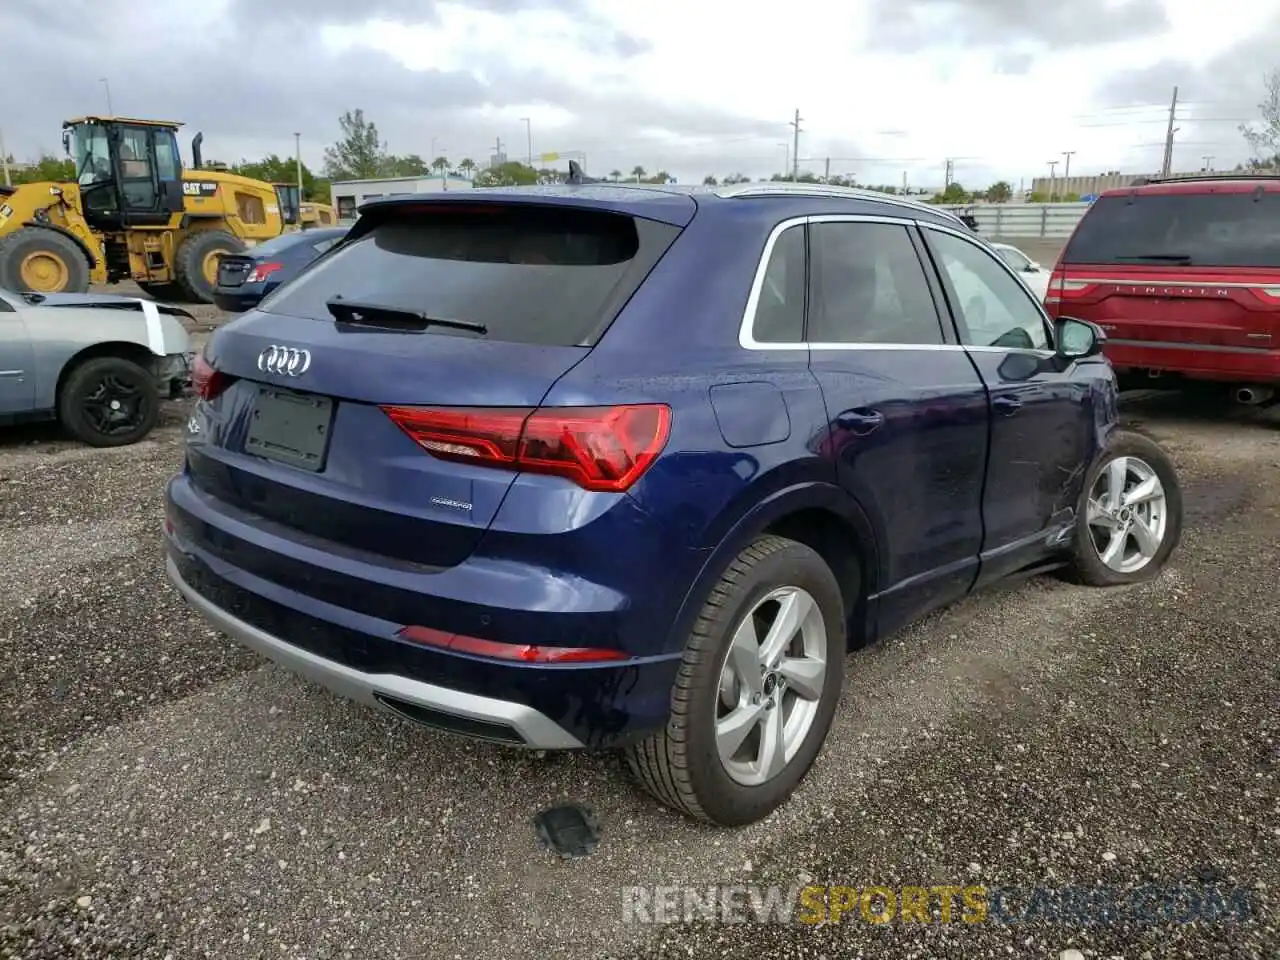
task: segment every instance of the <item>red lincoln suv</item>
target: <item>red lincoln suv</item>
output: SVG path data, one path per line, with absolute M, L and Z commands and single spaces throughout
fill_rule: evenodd
M 1266 406 L 1280 401 L 1280 175 L 1164 179 L 1104 192 L 1086 212 L 1059 258 L 1049 283 L 1045 306 L 1052 317 L 1066 316 L 1093 321 L 1108 334 L 1105 350 L 1124 388 L 1194 382 L 1227 384 L 1236 402 Z

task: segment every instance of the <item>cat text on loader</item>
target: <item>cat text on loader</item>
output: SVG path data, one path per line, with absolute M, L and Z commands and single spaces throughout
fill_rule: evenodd
M 223 253 L 240 253 L 252 244 L 281 234 L 284 224 L 273 185 L 223 171 L 201 170 L 200 134 L 192 142 L 194 169 L 183 171 L 176 135 L 179 123 L 92 115 L 64 122 L 63 145 L 76 164 L 75 183 L 37 183 L 0 188 L 0 288 L 41 293 L 86 292 L 90 283 L 111 283 L 133 279 L 148 293 L 160 299 L 209 303 L 216 283 L 217 261 Z

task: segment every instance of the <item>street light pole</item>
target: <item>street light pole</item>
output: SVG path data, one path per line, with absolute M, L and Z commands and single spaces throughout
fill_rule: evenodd
M 107 112 L 108 116 L 114 116 L 112 105 L 110 87 L 108 78 L 104 77 L 99 80 L 104 85 L 107 107 Z
M 527 162 L 529 167 L 533 169 L 532 154 L 531 123 L 531 118 L 526 117 L 520 119 L 526 124 L 527 142 Z
M 1062 152 L 1065 159 L 1063 181 L 1063 188 L 1064 194 L 1070 192 L 1069 180 L 1070 178 L 1070 168 L 1071 156 L 1077 151 L 1071 150 Z
M 0 131 L 0 168 L 2 168 L 4 182 L 5 186 L 11 186 L 10 170 L 7 151 L 5 145 L 2 131 Z
M 1050 176 L 1050 187 L 1049 202 L 1055 202 L 1056 198 L 1056 188 L 1055 173 L 1056 165 L 1060 162 L 1059 160 L 1048 161 Z

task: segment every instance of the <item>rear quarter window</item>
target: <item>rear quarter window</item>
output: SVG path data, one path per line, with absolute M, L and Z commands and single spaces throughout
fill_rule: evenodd
M 1247 193 L 1143 194 L 1099 198 L 1086 213 L 1062 256 L 1064 263 L 1101 264 L 1280 267 L 1280 192 Z
M 368 232 L 345 243 L 261 306 L 264 311 L 331 321 L 326 302 L 335 297 L 415 312 L 431 317 L 484 324 L 487 339 L 560 346 L 593 345 L 678 234 L 680 228 L 611 212 L 492 203 L 453 209 L 444 205 L 390 212 Z M 427 329 L 431 334 L 475 336 L 470 333 L 436 325 Z

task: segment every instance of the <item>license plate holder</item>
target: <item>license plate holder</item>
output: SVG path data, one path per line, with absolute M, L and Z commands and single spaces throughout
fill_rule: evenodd
M 322 471 L 327 456 L 334 404 L 330 398 L 264 386 L 260 386 L 245 438 L 245 449 L 247 453 L 313 472 Z

